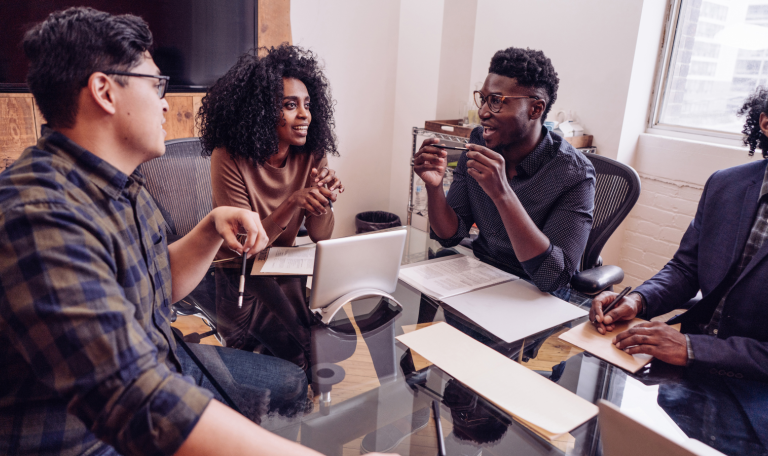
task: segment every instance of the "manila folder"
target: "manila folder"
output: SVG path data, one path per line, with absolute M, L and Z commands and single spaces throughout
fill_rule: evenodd
M 599 409 L 593 404 L 459 331 L 446 323 L 440 323 L 396 337 L 398 340 L 474 391 L 514 417 L 556 436 L 567 433 L 595 416 Z
M 635 373 L 651 361 L 652 356 L 647 354 L 639 354 L 631 355 L 615 347 L 612 342 L 613 338 L 618 334 L 647 321 L 636 318 L 629 322 L 623 321 L 617 322 L 613 331 L 600 334 L 592 323 L 588 321 L 560 335 L 559 338 L 629 372 Z

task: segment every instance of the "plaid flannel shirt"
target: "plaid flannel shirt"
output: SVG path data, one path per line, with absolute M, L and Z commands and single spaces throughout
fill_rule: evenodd
M 169 256 L 160 214 L 139 173 L 126 175 L 58 133 L 43 126 L 43 134 L 36 147 L 28 148 L 10 168 L 0 174 L 0 367 L 0 454 L 97 454 L 105 442 L 124 454 L 172 454 L 179 448 L 210 401 L 211 394 L 181 375 L 170 326 L 171 284 Z

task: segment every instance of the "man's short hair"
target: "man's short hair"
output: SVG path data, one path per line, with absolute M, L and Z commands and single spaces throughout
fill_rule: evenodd
M 541 117 L 542 123 L 556 100 L 559 79 L 550 59 L 545 56 L 543 52 L 535 50 L 510 47 L 496 52 L 491 61 L 489 71 L 491 73 L 511 78 L 515 78 L 519 86 L 528 87 L 542 88 L 547 92 L 546 107 Z
M 114 15 L 84 7 L 78 7 L 52 13 L 42 22 L 37 24 L 26 33 L 23 40 L 23 50 L 30 62 L 27 82 L 43 116 L 52 127 L 73 127 L 77 113 L 79 93 L 87 84 L 92 73 L 99 71 L 126 71 L 140 64 L 145 51 L 149 50 L 152 44 L 152 35 L 145 21 L 134 15 Z M 126 85 L 125 80 L 117 80 L 122 85 Z

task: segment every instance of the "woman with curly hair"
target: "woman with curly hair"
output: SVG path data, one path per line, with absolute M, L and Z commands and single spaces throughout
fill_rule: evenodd
M 768 139 L 761 129 L 761 124 L 763 128 L 768 127 L 768 89 L 762 87 L 758 87 L 753 94 L 749 97 L 738 111 L 738 115 L 747 117 L 742 133 L 744 134 L 743 143 L 749 147 L 749 155 L 753 156 L 756 149 L 759 148 L 762 152 L 763 158 L 768 158 Z
M 251 54 L 243 55 L 229 71 L 213 85 L 203 100 L 198 116 L 204 153 L 210 154 L 214 206 L 230 206 L 248 208 L 259 213 L 271 246 L 292 246 L 303 221 L 312 241 L 330 239 L 334 225 L 334 217 L 330 205 L 345 188 L 327 164 L 327 155 L 338 156 L 334 132 L 333 107 L 329 85 L 314 54 L 297 47 L 285 44 L 268 50 L 263 57 Z M 273 354 L 308 370 L 310 313 L 304 299 L 305 279 L 286 276 L 247 276 L 242 308 L 237 305 L 241 260 L 230 250 L 222 247 L 217 256 L 216 284 L 218 327 L 226 346 L 252 351 L 261 344 Z

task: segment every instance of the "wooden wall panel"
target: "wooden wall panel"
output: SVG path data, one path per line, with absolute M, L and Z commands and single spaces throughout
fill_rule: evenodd
M 169 111 L 165 114 L 166 121 L 163 128 L 167 131 L 166 140 L 190 137 L 195 136 L 194 126 L 193 97 L 189 95 L 185 96 L 173 95 L 175 96 L 166 96 L 169 106 Z
M 268 47 L 277 46 L 284 42 L 292 43 L 292 36 L 290 20 L 290 0 L 260 0 L 258 3 L 258 47 Z
M 193 118 L 197 119 L 196 118 L 201 107 L 202 103 L 202 99 L 205 94 L 197 94 L 192 97 L 193 101 Z M 199 127 L 195 121 L 194 130 L 194 136 L 199 136 Z
M 35 127 L 35 135 L 38 140 L 41 134 L 41 126 L 47 123 L 44 117 L 40 111 L 36 101 L 32 97 L 34 107 Z
M 8 94 L 16 96 L 8 96 L 0 97 L 0 172 L 8 166 L 19 157 L 23 150 L 36 142 L 33 101 L 28 94 Z

